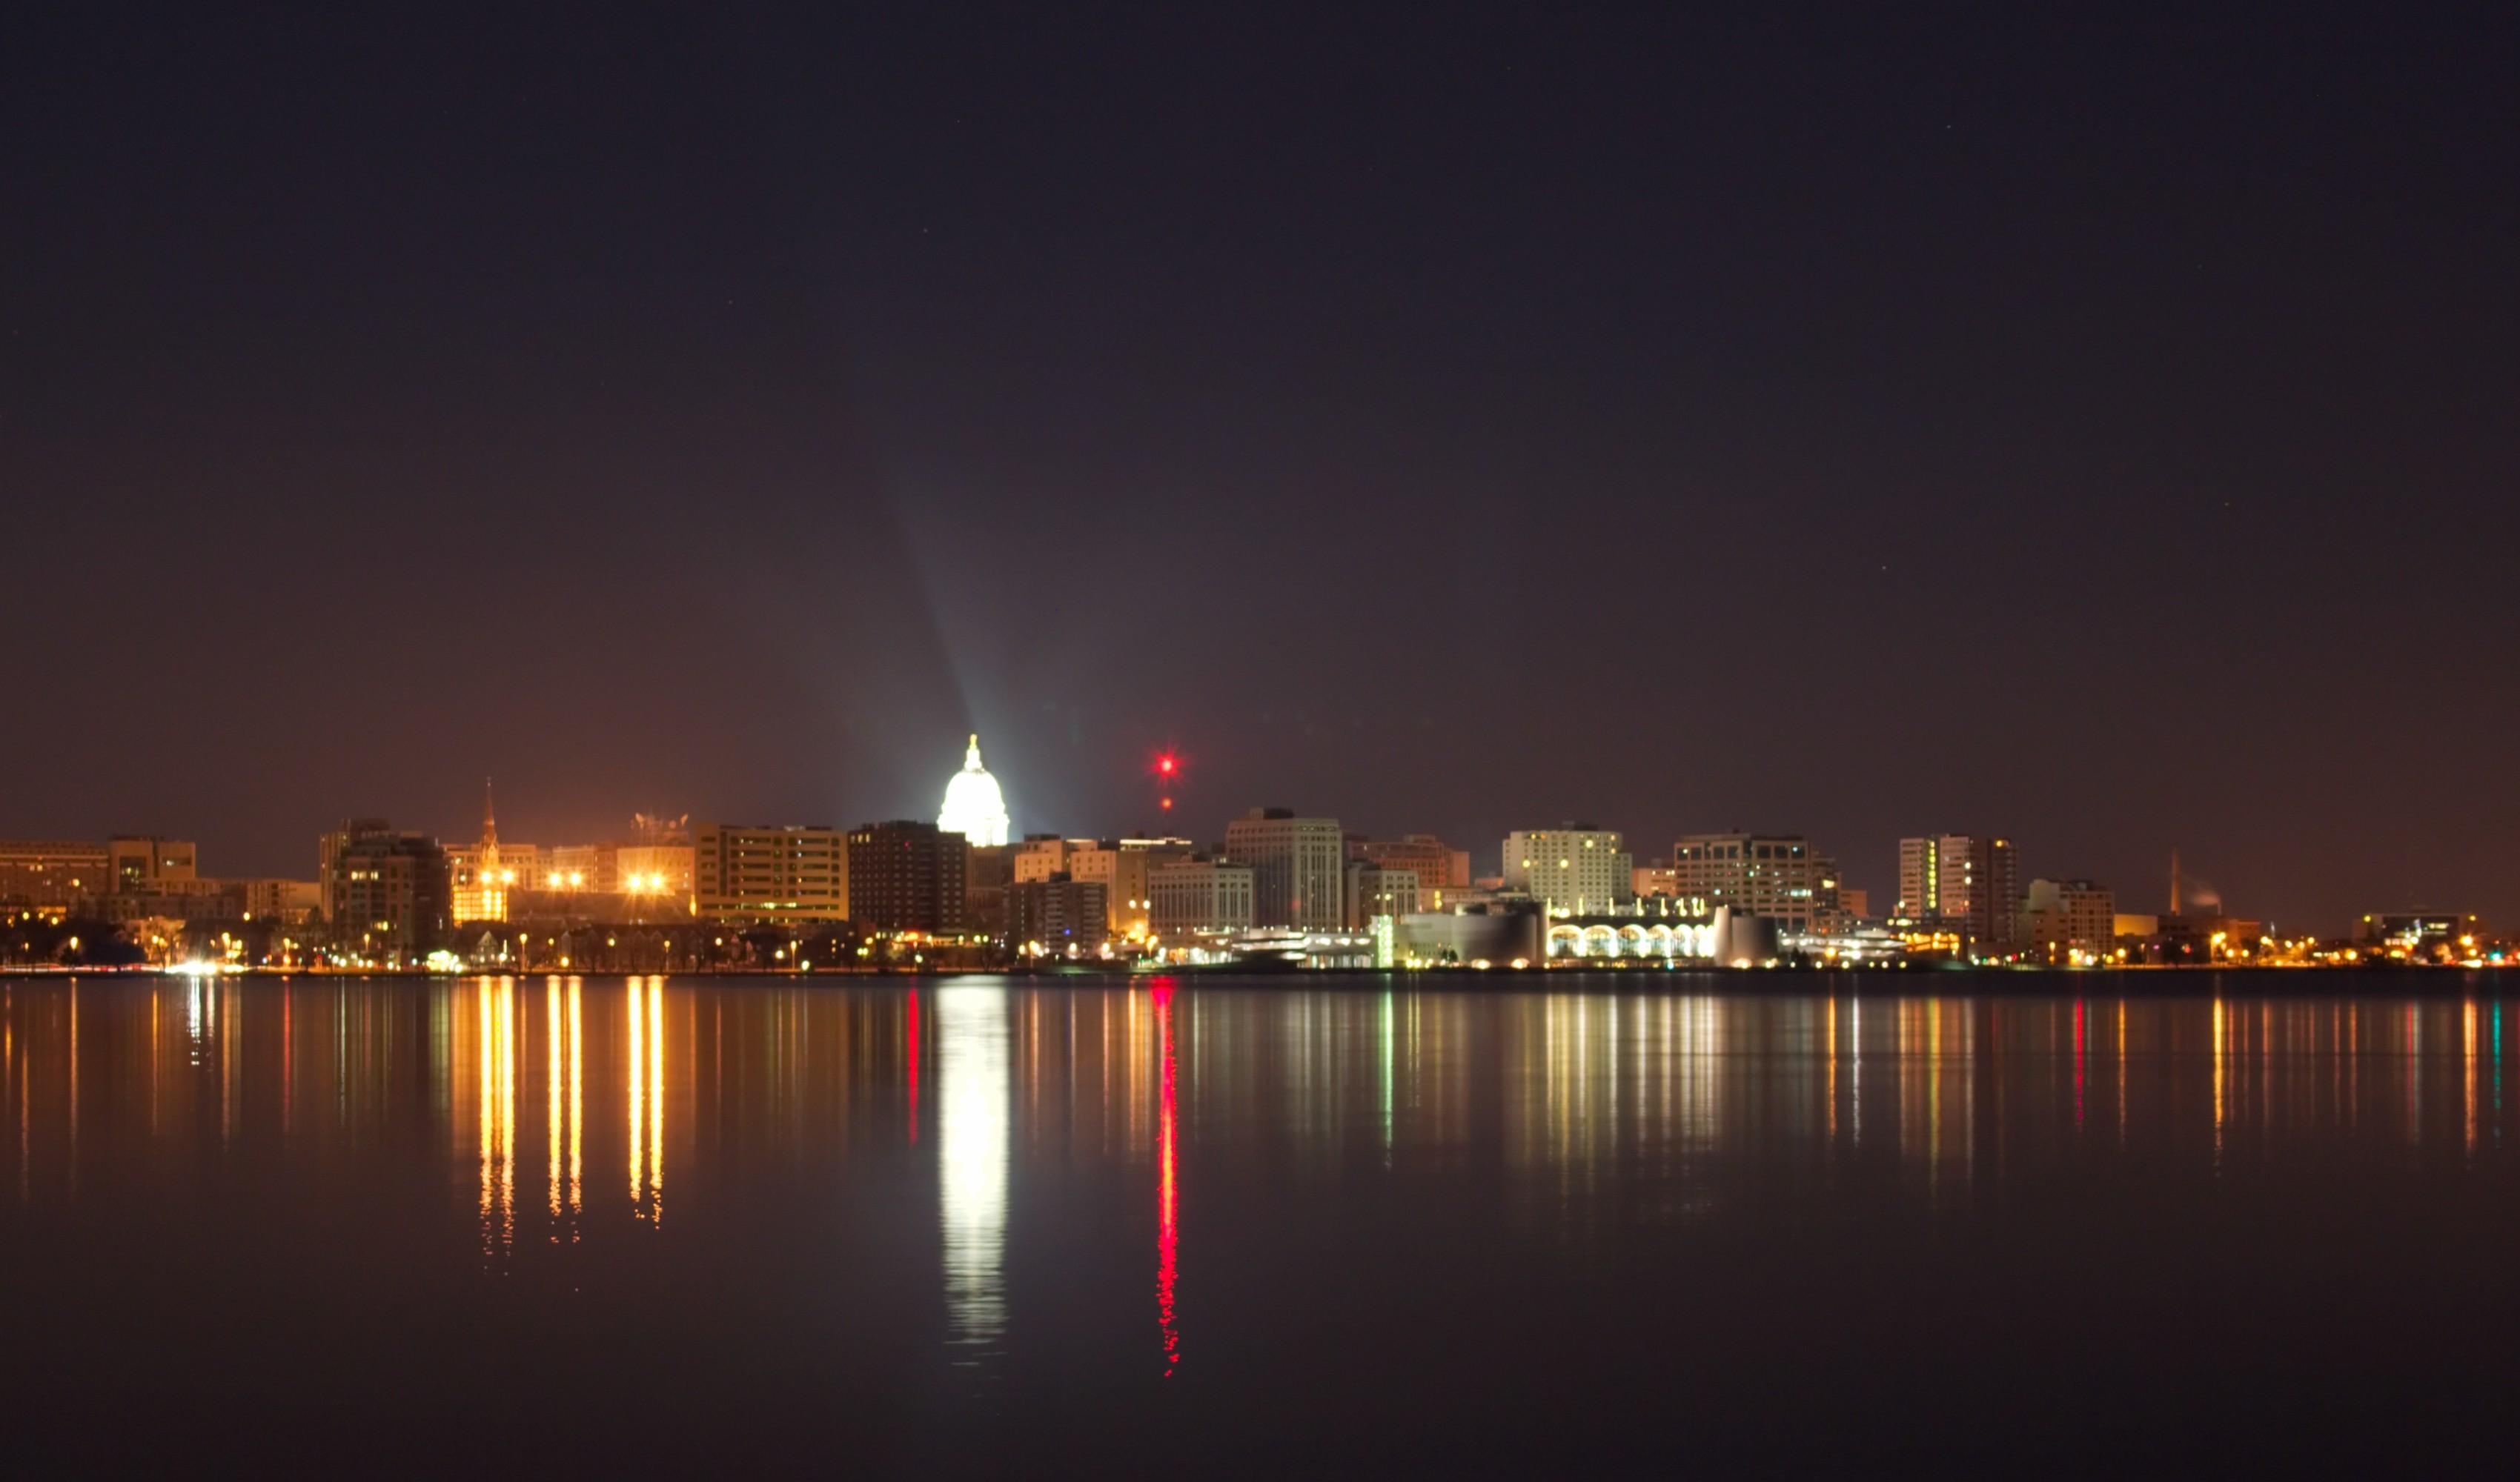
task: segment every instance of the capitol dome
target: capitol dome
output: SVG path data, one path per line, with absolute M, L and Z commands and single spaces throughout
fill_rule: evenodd
M 969 739 L 965 767 L 950 780 L 938 820 L 939 830 L 964 834 L 972 846 L 1002 846 L 1009 842 L 1010 820 L 999 784 L 983 765 L 975 733 Z

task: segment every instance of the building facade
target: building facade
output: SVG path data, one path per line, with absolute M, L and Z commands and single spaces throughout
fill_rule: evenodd
M 2019 889 L 2012 842 L 2001 837 L 1947 834 L 1906 837 L 1900 841 L 1897 920 L 1941 922 L 1959 929 L 1971 949 L 2005 949 L 2016 943 Z
M 1700 903 L 1705 911 L 1729 905 L 1734 912 L 1772 920 L 1785 932 L 1833 931 L 1840 921 L 1839 885 L 1834 861 L 1815 850 L 1805 836 L 1727 832 L 1687 835 L 1674 845 L 1675 897 Z
M 1632 896 L 1635 867 L 1619 832 L 1573 822 L 1558 830 L 1514 831 L 1504 840 L 1502 877 L 1506 889 L 1524 891 L 1542 902 L 1548 913 L 1591 914 L 1610 911 Z
M 1448 888 L 1466 888 L 1470 882 L 1470 864 L 1468 851 L 1453 849 L 1433 834 L 1412 833 L 1397 839 L 1351 838 L 1347 843 L 1348 858 L 1412 871 L 1422 893 Z
M 2021 906 L 2020 945 L 2051 962 L 2069 961 L 2076 953 L 2095 962 L 2114 951 L 2117 917 L 2113 891 L 2089 880 L 2057 880 L 2041 878 L 2031 881 Z
M 1044 880 L 1027 880 L 1009 888 L 1009 940 L 1018 952 L 1050 958 L 1095 956 L 1109 937 L 1109 911 L 1103 883 L 1061 876 Z
M 1150 870 L 1151 928 L 1162 944 L 1183 945 L 1195 937 L 1227 935 L 1253 927 L 1257 870 L 1249 864 L 1211 858 L 1166 860 Z
M 444 849 L 424 833 L 396 831 L 383 819 L 353 819 L 324 837 L 318 850 L 324 873 L 320 882 L 323 908 L 336 949 L 365 961 L 392 964 L 415 962 L 439 945 L 452 925 L 452 879 Z
M 836 829 L 801 826 L 764 827 L 713 824 L 699 827 L 693 835 L 694 871 L 691 902 L 695 915 L 711 920 L 774 921 L 834 921 L 851 919 L 850 857 L 846 835 Z
M 107 848 L 102 844 L 68 840 L 0 840 L 0 917 L 18 911 L 58 919 L 78 908 L 81 903 L 111 890 Z
M 1352 859 L 1346 867 L 1343 888 L 1345 900 L 1344 924 L 1350 930 L 1367 930 L 1376 917 L 1400 918 L 1421 911 L 1419 877 L 1414 869 Z
M 927 823 L 899 820 L 860 826 L 847 834 L 847 894 L 849 919 L 870 931 L 890 935 L 911 932 L 927 935 L 959 933 L 967 929 L 968 836 Z
M 1284 808 L 1258 808 L 1228 824 L 1226 858 L 1251 867 L 1253 877 L 1253 925 L 1334 929 L 1340 926 L 1345 905 L 1341 882 L 1346 838 L 1335 819 L 1298 817 Z
M 145 893 L 164 882 L 196 880 L 196 848 L 191 842 L 144 835 L 117 835 L 108 840 L 108 867 L 113 892 Z

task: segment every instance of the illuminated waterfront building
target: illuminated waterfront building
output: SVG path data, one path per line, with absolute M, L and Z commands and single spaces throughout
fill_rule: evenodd
M 850 913 L 849 856 L 846 836 L 837 829 L 796 826 L 779 827 L 713 824 L 700 827 L 694 835 L 693 910 L 707 920 L 773 921 L 848 920 Z
M 880 933 L 954 934 L 967 929 L 968 836 L 937 826 L 905 819 L 860 826 L 847 833 L 848 917 L 864 929 Z
M 545 889 L 611 893 L 617 891 L 617 845 L 599 843 L 556 846 L 545 852 L 541 884 Z
M 1834 861 L 1815 851 L 1805 836 L 1726 832 L 1686 835 L 1674 845 L 1675 896 L 1703 903 L 1704 910 L 1727 906 L 1739 913 L 1771 920 L 1788 933 L 1836 930 L 1840 916 L 1839 886 Z
M 322 837 L 320 845 L 322 905 L 336 947 L 367 960 L 390 963 L 416 961 L 436 945 L 451 925 L 451 877 L 443 848 L 424 833 L 394 831 L 384 819 L 352 819 Z
M 2075 953 L 2094 962 L 2110 954 L 2115 947 L 2117 916 L 2113 891 L 2089 880 L 2058 880 L 2042 878 L 2031 881 L 2021 907 L 2020 944 L 2050 962 L 2068 961 Z
M 1009 893 L 1009 941 L 1019 951 L 1054 957 L 1094 955 L 1109 937 L 1109 910 L 1103 883 L 1056 876 L 1047 880 L 1029 880 L 1012 885 Z
M 1192 840 L 1173 837 L 1131 837 L 1116 839 L 1065 839 L 1048 835 L 1032 835 L 1013 847 L 1013 880 L 1017 883 L 1045 880 L 1063 875 L 1081 881 L 1097 881 L 1104 887 L 1110 933 L 1116 937 L 1143 935 L 1149 925 L 1149 877 L 1152 867 L 1165 860 L 1185 857 L 1192 851 Z
M 1590 824 L 1571 823 L 1557 830 L 1515 831 L 1503 842 L 1503 888 L 1526 892 L 1542 902 L 1548 913 L 1588 914 L 1609 912 L 1629 898 L 1633 888 L 1633 861 L 1618 831 L 1600 830 Z
M 1257 869 L 1249 864 L 1210 857 L 1165 860 L 1151 869 L 1149 884 L 1151 930 L 1167 946 L 1187 946 L 1196 937 L 1219 937 L 1252 928 Z
M 969 737 L 964 768 L 950 780 L 936 826 L 941 831 L 962 835 L 972 846 L 999 846 L 1009 843 L 1010 820 L 1000 786 L 983 764 L 975 732 Z
M 1341 926 L 1344 905 L 1341 881 L 1345 837 L 1336 819 L 1298 818 L 1285 808 L 1258 808 L 1228 824 L 1226 858 L 1251 867 L 1253 874 L 1252 925 L 1333 929 Z
M 66 840 L 0 840 L 0 909 L 26 911 L 57 919 L 77 908 L 81 901 L 109 890 L 108 852 L 103 844 Z
M 1367 930 L 1376 917 L 1405 917 L 1419 912 L 1421 893 L 1418 876 L 1413 869 L 1353 859 L 1346 867 L 1344 881 L 1344 925 L 1351 930 Z
M 2008 838 L 1958 834 L 1903 837 L 1899 847 L 1899 894 L 1894 916 L 1902 921 L 1944 923 L 1960 932 L 1970 948 L 2001 949 L 2013 945 L 2017 936 L 2018 886 L 2014 849 Z

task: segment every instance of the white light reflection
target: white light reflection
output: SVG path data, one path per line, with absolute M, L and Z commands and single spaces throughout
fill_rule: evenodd
M 1003 988 L 956 985 L 936 989 L 934 1022 L 938 1061 L 938 1142 L 942 1256 L 948 1342 L 959 1365 L 975 1366 L 994 1351 L 1006 1325 L 1004 1263 L 1010 1157 L 1011 1066 L 1007 994 Z

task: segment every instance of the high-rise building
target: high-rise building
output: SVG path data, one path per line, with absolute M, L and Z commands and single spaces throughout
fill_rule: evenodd
M 1351 930 L 1367 930 L 1376 917 L 1402 917 L 1419 912 L 1421 895 L 1418 877 L 1414 869 L 1352 859 L 1346 867 L 1343 887 L 1345 897 L 1344 925 Z
M 1527 891 L 1552 914 L 1595 914 L 1614 911 L 1633 891 L 1633 859 L 1624 846 L 1622 834 L 1584 823 L 1570 823 L 1556 830 L 1516 831 L 1504 841 L 1502 877 L 1506 889 Z
M 766 827 L 714 824 L 701 826 L 694 835 L 693 910 L 702 919 L 768 921 L 848 920 L 852 911 L 850 858 L 846 836 L 836 829 L 801 826 Z
M 1730 906 L 1733 912 L 1776 921 L 1780 930 L 1798 932 L 1833 929 L 1840 916 L 1839 885 L 1833 859 L 1815 851 L 1805 836 L 1729 832 L 1687 835 L 1674 844 L 1675 896 L 1703 903 L 1704 910 Z
M 1019 951 L 1054 957 L 1093 956 L 1109 937 L 1109 911 L 1102 882 L 1056 876 L 1047 880 L 1028 880 L 1012 886 L 1009 891 L 1009 941 Z
M 2001 949 L 2014 944 L 2019 894 L 2013 846 L 2007 838 L 1957 834 L 1904 837 L 1900 842 L 1897 917 L 1907 921 L 1943 922 L 1959 930 L 1970 948 Z
M 17 909 L 55 919 L 78 908 L 82 902 L 107 893 L 112 889 L 108 851 L 103 844 L 66 840 L 0 840 L 0 916 Z
M 1166 860 L 1150 870 L 1151 926 L 1159 942 L 1180 947 L 1196 938 L 1222 936 L 1253 927 L 1257 869 L 1252 865 L 1207 857 Z
M 1641 899 L 1669 898 L 1679 896 L 1679 873 L 1673 865 L 1667 863 L 1636 865 L 1632 871 L 1632 894 Z
M 321 901 L 335 946 L 366 960 L 389 964 L 417 961 L 438 945 L 451 925 L 451 876 L 443 849 L 428 834 L 394 830 L 382 819 L 352 819 L 321 839 Z
M 1448 888 L 1466 888 L 1470 882 L 1469 852 L 1451 848 L 1434 834 L 1411 833 L 1396 839 L 1350 838 L 1347 842 L 1348 858 L 1413 871 L 1422 894 Z
M 1000 786 L 983 764 L 975 732 L 969 736 L 965 768 L 950 779 L 936 826 L 939 830 L 963 835 L 971 846 L 999 846 L 1009 843 L 1010 820 Z
M 1345 838 L 1336 819 L 1298 818 L 1285 808 L 1258 808 L 1228 824 L 1226 858 L 1251 866 L 1253 874 L 1254 925 L 1334 929 L 1340 926 L 1344 906 L 1341 881 Z
M 951 934 L 967 929 L 968 836 L 918 821 L 898 820 L 859 826 L 847 834 L 849 917 L 857 925 L 878 933 Z
M 2093 960 L 2104 956 L 2114 949 L 2117 914 L 2112 890 L 2089 880 L 2056 880 L 2042 878 L 2031 881 L 2021 907 L 2020 944 L 2053 963 L 2078 952 Z

